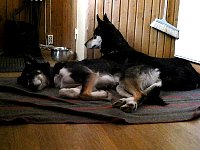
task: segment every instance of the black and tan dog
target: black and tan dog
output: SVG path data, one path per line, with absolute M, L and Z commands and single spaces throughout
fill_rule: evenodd
M 75 62 L 70 62 L 63 64 L 56 64 L 60 66 L 64 65 L 64 67 L 54 67 L 60 68 L 59 73 L 54 76 L 54 82 L 56 87 L 60 88 L 59 95 L 63 97 L 80 98 L 86 100 L 110 99 L 110 94 L 106 91 L 112 88 L 114 88 L 123 98 L 120 99 L 113 104 L 113 107 L 118 107 L 126 112 L 132 112 L 132 110 L 137 109 L 139 103 L 143 100 L 147 103 L 151 104 L 164 105 L 166 104 L 159 96 L 162 83 L 160 76 L 160 72 L 157 68 L 153 68 L 145 65 L 141 65 L 129 67 L 125 65 L 120 65 L 112 61 L 101 59 L 86 59 L 81 61 Z
M 137 65 L 148 65 L 154 68 L 158 68 L 161 72 L 160 77 L 162 81 L 162 90 L 178 90 L 182 91 L 187 90 L 192 90 L 198 88 L 200 85 L 200 76 L 188 61 L 182 59 L 176 58 L 160 58 L 152 57 L 137 51 L 130 47 L 128 43 L 124 38 L 120 32 L 109 20 L 105 13 L 103 20 L 100 19 L 98 15 L 97 16 L 98 25 L 94 31 L 93 36 L 90 40 L 88 40 L 85 44 L 87 48 L 100 48 L 103 55 L 102 58 L 114 61 L 120 64 L 124 64 Z

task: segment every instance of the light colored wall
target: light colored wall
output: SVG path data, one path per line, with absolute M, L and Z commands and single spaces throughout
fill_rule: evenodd
M 76 49 L 78 60 L 80 60 L 84 59 L 86 54 L 85 53 L 85 49 L 84 44 L 86 40 L 86 30 L 87 14 L 88 4 L 88 0 L 78 0 L 77 3 L 77 34 L 78 32 L 77 36 L 76 45 Z
M 200 2 L 200 1 L 196 0 L 189 0 L 191 1 L 186 0 L 182 0 L 180 1 L 179 14 L 178 27 L 180 31 L 180 35 L 179 33 L 180 38 L 176 41 L 175 50 L 175 56 L 179 57 L 198 63 L 200 63 L 200 49 L 199 44 L 200 26 L 200 22 L 198 21 L 199 17 L 200 9 L 199 10 Z

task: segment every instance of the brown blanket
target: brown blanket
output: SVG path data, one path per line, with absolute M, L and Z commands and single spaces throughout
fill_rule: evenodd
M 90 101 L 85 101 L 78 99 L 67 99 L 58 97 L 58 89 L 54 88 L 47 88 L 43 91 L 39 92 L 32 92 L 16 84 L 16 78 L 0 78 L 0 124 L 37 123 L 110 123 L 131 124 L 150 123 L 173 122 L 191 120 L 200 117 L 200 89 L 195 90 L 191 91 L 181 92 L 161 92 L 162 97 L 169 105 L 162 107 L 163 106 L 147 105 L 143 105 L 138 108 L 138 110 L 132 113 L 125 113 L 117 108 L 112 108 L 111 103 L 120 97 L 114 92 L 113 93 L 112 102 L 106 100 Z

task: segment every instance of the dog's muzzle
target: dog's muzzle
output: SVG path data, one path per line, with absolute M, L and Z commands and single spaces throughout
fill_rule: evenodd
M 101 36 L 93 36 L 92 38 L 88 40 L 85 44 L 86 47 L 90 49 L 97 49 L 101 48 L 102 39 Z

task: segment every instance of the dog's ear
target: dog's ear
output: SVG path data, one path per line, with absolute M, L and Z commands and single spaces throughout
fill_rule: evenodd
M 106 13 L 105 12 L 103 19 L 105 23 L 110 23 L 110 20 L 108 18 Z
M 99 25 L 102 25 L 103 23 L 104 22 L 100 19 L 98 13 L 97 15 L 97 21 Z

